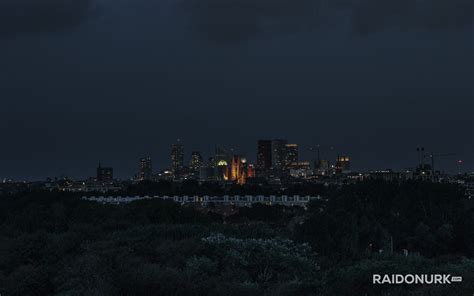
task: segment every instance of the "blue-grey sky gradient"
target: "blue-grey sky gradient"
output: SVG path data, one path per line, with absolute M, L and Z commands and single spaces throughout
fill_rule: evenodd
M 255 159 L 257 139 L 283 137 L 300 144 L 302 158 L 311 159 L 308 146 L 321 144 L 323 157 L 334 159 L 337 153 L 352 155 L 354 169 L 400 169 L 413 166 L 417 158 L 415 148 L 423 144 L 428 152 L 457 154 L 439 159 L 438 167 L 453 172 L 457 171 L 456 159 L 464 159 L 464 171 L 474 171 L 474 77 L 473 2 L 466 0 L 411 1 L 405 0 L 314 0 L 165 0 L 161 1 L 143 0 L 43 0 L 7 0 L 0 2 L 0 135 L 0 178 L 37 179 L 64 174 L 74 177 L 91 176 L 98 161 L 114 167 L 119 178 L 129 177 L 136 172 L 138 157 L 152 155 L 156 169 L 169 166 L 170 143 L 182 138 L 188 157 L 192 150 L 200 150 L 206 157 L 211 155 L 216 144 L 226 145 Z

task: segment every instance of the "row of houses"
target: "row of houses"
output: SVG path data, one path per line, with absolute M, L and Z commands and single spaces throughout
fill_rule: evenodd
M 192 204 L 194 203 L 203 205 L 207 205 L 211 203 L 218 204 L 244 206 L 250 206 L 257 203 L 271 205 L 300 206 L 306 207 L 309 202 L 313 200 L 325 200 L 320 196 L 302 196 L 296 195 L 290 196 L 284 195 L 280 196 L 270 195 L 271 196 L 257 195 L 253 196 L 249 195 L 242 196 L 238 195 L 210 196 L 206 195 L 202 196 L 189 196 L 185 195 L 183 196 L 124 196 L 126 197 L 118 196 L 83 196 L 82 200 L 92 201 L 107 204 L 125 204 L 139 200 L 152 199 L 156 199 L 171 200 L 178 203 L 185 204 Z

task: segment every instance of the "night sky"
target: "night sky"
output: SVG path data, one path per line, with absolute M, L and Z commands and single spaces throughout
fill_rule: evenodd
M 42 179 L 63 174 L 74 177 L 91 177 L 98 162 L 115 168 L 116 177 L 129 178 L 137 171 L 138 157 L 152 155 L 155 168 L 162 169 L 170 164 L 170 145 L 178 138 L 183 140 L 188 158 L 192 150 L 199 150 L 208 158 L 216 144 L 222 144 L 255 160 L 257 139 L 283 137 L 300 145 L 301 158 L 310 160 L 308 146 L 320 144 L 322 156 L 333 160 L 338 153 L 351 155 L 354 170 L 414 167 L 417 159 L 416 146 L 425 146 L 428 152 L 457 154 L 439 159 L 437 166 L 451 172 L 457 172 L 456 160 L 464 159 L 463 171 L 474 171 L 474 1 L 469 0 L 102 0 L 1 0 L 0 8 L 0 178 Z

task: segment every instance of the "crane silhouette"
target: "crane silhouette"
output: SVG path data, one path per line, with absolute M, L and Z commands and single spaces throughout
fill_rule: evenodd
M 431 162 L 431 175 L 434 175 L 435 171 L 435 158 L 444 157 L 454 156 L 458 154 L 456 153 L 433 153 L 433 152 L 430 154 L 425 154 L 421 157 L 423 157 L 423 159 L 429 158 Z

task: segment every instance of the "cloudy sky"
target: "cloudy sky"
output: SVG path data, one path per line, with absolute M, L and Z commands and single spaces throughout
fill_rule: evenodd
M 425 146 L 428 152 L 454 154 L 438 159 L 438 168 L 453 172 L 457 171 L 456 160 L 464 159 L 464 171 L 474 171 L 474 24 L 474 4 L 471 0 L 135 0 L 1 0 L 0 9 L 0 178 L 37 179 L 64 174 L 75 177 L 91 176 L 98 161 L 114 167 L 119 178 L 130 177 L 137 169 L 137 159 L 144 155 L 152 155 L 156 169 L 169 166 L 170 144 L 180 137 L 188 154 L 193 150 L 199 150 L 208 158 L 217 143 L 224 145 L 255 159 L 257 139 L 283 137 L 300 144 L 302 158 L 310 160 L 309 146 L 319 144 L 323 156 L 332 160 L 338 153 L 352 155 L 354 169 L 387 168 L 399 169 L 413 166 L 417 159 L 416 146 Z

